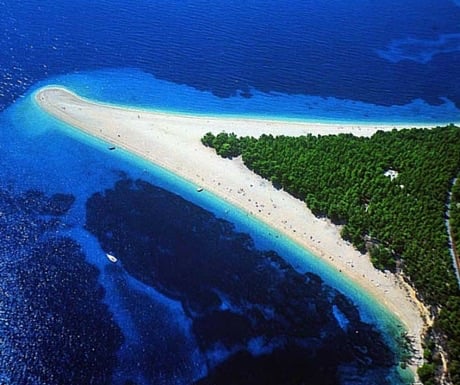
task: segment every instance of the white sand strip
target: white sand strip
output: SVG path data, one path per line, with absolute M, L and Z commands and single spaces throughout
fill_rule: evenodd
M 170 114 L 124 108 L 92 102 L 81 98 L 65 89 L 57 87 L 48 87 L 38 91 L 34 96 L 38 104 L 51 115 L 89 134 L 103 139 L 112 145 L 121 147 L 167 169 L 202 188 L 211 192 L 258 218 L 312 252 L 346 275 L 399 317 L 411 336 L 415 337 L 415 347 L 421 352 L 420 335 L 428 319 L 428 312 L 415 298 L 413 291 L 392 274 L 381 272 L 373 268 L 368 257 L 362 255 L 341 239 L 339 228 L 326 220 L 316 218 L 304 203 L 279 190 L 246 168 L 240 159 L 226 160 L 216 155 L 214 150 L 203 146 L 200 139 L 207 132 L 218 133 L 223 131 L 258 137 L 262 134 L 289 135 L 350 133 L 361 136 L 370 136 L 378 130 L 390 130 L 397 127 L 390 125 L 354 125 L 305 123 L 251 119 L 203 117 Z

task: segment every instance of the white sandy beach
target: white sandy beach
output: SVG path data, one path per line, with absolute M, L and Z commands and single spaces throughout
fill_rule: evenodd
M 381 272 L 373 268 L 368 257 L 362 255 L 341 239 L 339 229 L 326 220 L 316 218 L 308 209 L 304 203 L 273 187 L 269 183 L 247 169 L 240 159 L 229 160 L 220 158 L 214 150 L 203 146 L 200 139 L 207 132 L 218 133 L 222 131 L 233 132 L 239 135 L 251 135 L 256 137 L 263 134 L 300 136 L 307 133 L 324 135 L 328 134 L 347 133 L 368 137 L 378 130 L 392 130 L 395 126 L 364 125 L 322 124 L 231 118 L 214 118 L 177 115 L 122 108 L 96 103 L 82 99 L 62 88 L 48 87 L 38 91 L 35 95 L 36 101 L 48 113 L 92 135 L 102 138 L 111 145 L 121 147 L 171 171 L 204 189 L 210 191 L 268 224 L 327 262 L 357 283 L 398 316 L 409 332 L 415 339 L 415 347 L 421 352 L 420 333 L 428 321 L 426 309 L 415 299 L 414 293 L 393 274 Z

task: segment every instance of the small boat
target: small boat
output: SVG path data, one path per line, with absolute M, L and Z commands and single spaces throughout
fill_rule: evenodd
M 198 192 L 202 192 L 203 190 L 203 188 L 201 187 L 197 187 L 196 191 Z
M 116 257 L 110 254 L 106 253 L 106 257 L 113 263 L 116 263 L 118 261 Z

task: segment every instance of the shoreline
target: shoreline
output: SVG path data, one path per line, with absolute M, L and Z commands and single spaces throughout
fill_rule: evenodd
M 415 368 L 421 365 L 421 335 L 430 321 L 429 312 L 417 299 L 414 291 L 394 274 L 381 272 L 373 267 L 367 255 L 362 255 L 340 237 L 340 229 L 325 219 L 316 218 L 303 202 L 273 187 L 270 182 L 263 179 L 246 168 L 240 158 L 231 160 L 220 158 L 213 150 L 202 145 L 201 138 L 205 133 L 233 132 L 239 136 L 250 135 L 257 137 L 264 134 L 298 136 L 308 134 L 319 135 L 350 133 L 360 136 L 369 136 L 379 130 L 388 130 L 413 127 L 433 127 L 420 125 L 316 123 L 292 121 L 261 120 L 256 118 L 228 117 L 223 118 L 162 113 L 93 102 L 82 98 L 63 88 L 51 86 L 36 91 L 33 96 L 38 105 L 50 115 L 92 136 L 98 137 L 111 145 L 118 146 L 170 171 L 199 187 L 210 192 L 258 219 L 309 251 L 346 276 L 388 309 L 400 320 L 414 341 L 415 361 L 411 368 L 415 375 Z

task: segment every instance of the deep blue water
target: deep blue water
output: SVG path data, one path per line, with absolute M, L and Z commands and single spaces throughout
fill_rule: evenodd
M 388 1 L 304 1 L 166 1 L 0 1 L 0 312 L 0 384 L 132 384 L 401 384 L 411 381 L 407 372 L 399 368 L 401 327 L 398 321 L 364 293 L 302 249 L 275 234 L 273 230 L 207 193 L 197 194 L 194 186 L 123 151 L 109 151 L 106 145 L 50 118 L 33 103 L 32 90 L 47 84 L 60 84 L 96 100 L 153 109 L 215 115 L 229 114 L 309 120 L 446 123 L 459 120 L 460 8 L 457 1 Z M 113 265 L 104 254 L 115 254 L 120 261 Z
M 234 113 L 256 113 L 319 119 L 445 123 L 458 121 L 460 104 L 460 70 L 460 33 L 459 29 L 460 7 L 452 0 L 388 0 L 377 2 L 363 0 L 318 2 L 313 0 L 267 1 L 255 0 L 240 2 L 230 0 L 210 1 L 163 1 L 77 0 L 48 3 L 36 0 L 12 1 L 2 0 L 0 20 L 0 108 L 7 106 L 38 81 L 58 75 L 90 70 L 136 68 L 158 79 L 212 93 L 219 98 L 239 97 L 244 98 L 283 95 L 267 102 L 271 106 L 262 111 L 253 111 L 251 105 L 230 111 Z M 214 113 L 213 107 L 200 103 L 193 106 L 171 106 Z M 154 84 L 144 84 L 144 96 L 149 99 L 157 90 Z

